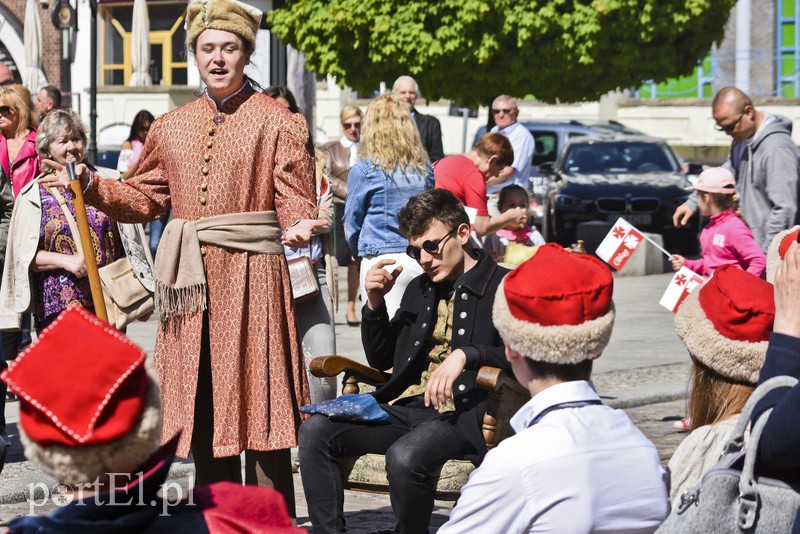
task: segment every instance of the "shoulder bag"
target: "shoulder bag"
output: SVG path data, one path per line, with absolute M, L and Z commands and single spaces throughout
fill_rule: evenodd
M 151 315 L 154 310 L 154 300 L 153 293 L 144 286 L 134 270 L 127 255 L 98 269 L 109 323 L 117 329 L 121 329 L 136 320 L 144 320 Z M 53 187 L 50 191 L 58 201 L 68 223 L 79 254 L 84 255 L 76 222 L 74 217 L 67 207 L 65 198 Z
M 758 446 L 762 431 L 772 410 L 766 411 L 753 426 L 747 450 L 743 452 L 745 431 L 755 405 L 771 390 L 784 387 L 793 387 L 798 381 L 794 377 L 780 376 L 766 381 L 755 390 L 746 404 L 730 439 L 726 444 L 720 462 L 704 475 L 700 484 L 686 491 L 682 497 L 680 505 L 675 507 L 656 533 L 745 533 L 752 534 L 790 532 L 800 507 L 800 487 L 777 479 L 754 474 Z

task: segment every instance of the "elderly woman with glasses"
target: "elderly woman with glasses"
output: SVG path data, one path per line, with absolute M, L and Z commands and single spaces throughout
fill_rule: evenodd
M 394 317 L 408 281 L 423 273 L 417 262 L 406 254 L 408 239 L 399 231 L 398 214 L 412 196 L 434 187 L 433 168 L 421 143 L 418 131 L 411 115 L 404 103 L 398 96 L 381 95 L 370 103 L 364 118 L 358 161 L 349 171 L 344 220 L 345 230 L 350 248 L 361 258 L 360 277 L 362 302 L 368 302 L 363 286 L 366 274 L 372 266 L 379 263 L 396 277 L 394 288 L 384 297 L 389 317 Z
M 347 182 L 350 169 L 358 160 L 358 151 L 360 142 L 363 117 L 361 109 L 353 105 L 348 105 L 341 109 L 340 118 L 343 132 L 343 136 L 338 140 L 323 145 L 324 156 L 323 161 L 324 172 L 330 181 L 334 197 L 334 209 L 336 257 L 339 265 L 347 266 L 347 305 L 346 318 L 348 325 L 357 327 L 360 323 L 356 315 L 355 304 L 358 291 L 358 267 L 346 239 L 344 229 L 344 210 L 347 191 Z

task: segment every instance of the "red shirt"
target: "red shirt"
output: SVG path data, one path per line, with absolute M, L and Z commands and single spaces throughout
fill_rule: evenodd
M 461 201 L 463 205 L 477 210 L 477 216 L 488 216 L 485 177 L 475 166 L 469 158 L 463 155 L 454 155 L 438 160 L 434 166 L 435 188 L 445 189 L 450 191 Z

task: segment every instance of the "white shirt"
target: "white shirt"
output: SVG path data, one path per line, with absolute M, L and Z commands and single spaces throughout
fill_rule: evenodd
M 514 174 L 502 183 L 489 186 L 487 186 L 487 194 L 492 194 L 498 192 L 506 185 L 517 184 L 529 191 L 530 187 L 529 179 L 531 174 L 532 159 L 535 148 L 535 141 L 533 136 L 528 129 L 517 122 L 501 130 L 496 126 L 492 128 L 491 133 L 500 133 L 508 138 L 512 146 L 514 153 L 514 160 L 512 165 L 514 169 Z
M 588 381 L 559 383 L 539 393 L 521 408 L 510 422 L 517 434 L 505 440 L 488 453 L 480 467 L 471 474 L 447 523 L 439 529 L 439 534 L 470 533 L 509 533 L 550 532 L 564 534 L 599 532 L 632 533 L 653 532 L 666 517 L 669 511 L 665 472 L 661 466 L 656 448 L 633 424 L 623 411 L 600 405 L 561 409 L 549 412 L 533 425 L 535 418 L 548 408 L 561 403 L 600 400 Z
M 358 142 L 354 142 L 344 136 L 340 138 L 339 143 L 345 148 L 349 149 L 349 167 L 353 167 L 358 160 L 358 152 L 359 144 Z

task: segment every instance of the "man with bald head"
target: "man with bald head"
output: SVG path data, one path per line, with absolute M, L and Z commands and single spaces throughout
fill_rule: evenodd
M 420 94 L 419 86 L 415 80 L 410 76 L 405 75 L 400 77 L 393 83 L 392 94 L 400 97 L 405 103 L 415 121 L 419 132 L 422 144 L 428 155 L 431 162 L 435 162 L 444 157 L 442 142 L 441 126 L 439 121 L 435 117 L 419 113 L 415 108 L 415 103 Z
M 733 139 L 728 161 L 723 165 L 735 174 L 740 213 L 751 229 L 756 240 L 766 253 L 773 236 L 795 224 L 797 213 L 800 164 L 800 152 L 791 137 L 792 123 L 789 118 L 757 111 L 748 95 L 734 87 L 725 87 L 717 93 L 712 102 L 712 114 L 718 131 L 724 132 Z M 672 219 L 676 227 L 686 224 L 697 208 L 696 195 L 692 195 L 689 200 L 677 209 Z

